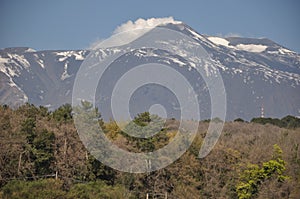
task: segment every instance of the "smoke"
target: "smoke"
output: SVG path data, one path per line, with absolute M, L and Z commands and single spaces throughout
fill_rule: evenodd
M 124 45 L 131 42 L 152 29 L 157 26 L 171 23 L 174 24 L 178 24 L 182 23 L 182 22 L 174 20 L 173 17 L 167 17 L 165 18 L 156 18 L 144 19 L 140 18 L 133 22 L 131 20 L 119 26 L 113 31 L 113 35 L 109 38 L 104 40 L 98 40 L 92 44 L 90 45 L 90 49 L 105 48 Z
M 180 21 L 176 21 L 172 18 L 174 17 L 167 17 L 165 18 L 155 18 L 145 19 L 147 20 L 140 18 L 135 21 L 136 22 L 129 21 L 116 28 L 114 32 L 116 34 L 123 32 L 125 32 L 137 29 L 150 29 L 155 27 L 159 25 L 162 25 L 171 23 L 176 24 L 181 23 Z
M 230 37 L 242 37 L 242 35 L 238 33 L 228 33 L 224 35 L 225 38 Z

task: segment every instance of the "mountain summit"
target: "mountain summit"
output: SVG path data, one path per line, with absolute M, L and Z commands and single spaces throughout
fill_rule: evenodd
M 168 23 L 161 26 L 178 31 L 191 38 L 196 43 L 204 48 L 214 63 L 214 68 L 204 68 L 206 75 L 212 74 L 214 70 L 219 70 L 221 74 L 225 87 L 227 99 L 227 120 L 231 120 L 239 117 L 247 120 L 261 115 L 261 109 L 264 109 L 266 117 L 282 117 L 286 115 L 300 115 L 300 55 L 268 39 L 263 39 L 232 37 L 225 38 L 199 34 L 190 27 L 182 23 Z M 36 51 L 30 48 L 8 48 L 0 50 L 0 103 L 12 106 L 18 106 L 27 102 L 48 107 L 54 109 L 66 103 L 71 103 L 73 84 L 80 66 L 89 54 L 91 50 L 58 50 Z M 127 67 L 149 61 L 169 65 L 175 68 L 182 68 L 193 80 L 193 60 L 180 58 L 180 52 L 176 55 L 156 49 L 146 49 L 136 49 L 119 58 L 112 65 L 117 68 Z M 140 92 L 136 97 L 146 96 L 148 106 L 157 102 L 164 102 L 170 112 L 176 110 L 177 104 L 170 97 L 154 89 L 146 94 L 145 90 Z M 124 51 L 124 47 L 112 47 L 104 49 L 97 49 L 99 58 L 116 52 Z M 111 115 L 110 111 L 99 108 L 103 116 L 109 119 Z M 137 113 L 143 111 L 144 105 L 137 104 L 133 110 Z M 209 118 L 209 110 L 202 109 L 202 119 Z M 101 105 L 106 96 L 102 96 L 97 99 Z M 167 116 L 177 117 L 179 113 L 171 113 Z M 206 89 L 203 85 L 199 91 L 199 95 Z M 109 89 L 109 83 L 101 88 Z

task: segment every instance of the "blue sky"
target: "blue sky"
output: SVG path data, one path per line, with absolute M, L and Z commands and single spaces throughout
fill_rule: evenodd
M 173 16 L 175 20 L 179 20 L 184 22 L 200 33 L 212 35 L 239 35 L 245 37 L 256 37 L 254 38 L 266 37 L 286 47 L 295 51 L 300 52 L 300 1 L 296 0 L 250 0 L 246 1 L 236 0 L 190 0 L 182 0 L 178 1 L 174 0 L 122 0 L 118 1 L 114 0 L 105 1 L 87 0 L 28 0 L 24 1 L 20 0 L 0 0 L 0 48 L 23 46 L 31 47 L 38 50 L 53 49 L 79 49 L 86 48 L 92 43 L 98 39 L 106 38 L 110 36 L 116 27 L 130 20 L 134 21 L 139 18 L 164 17 Z

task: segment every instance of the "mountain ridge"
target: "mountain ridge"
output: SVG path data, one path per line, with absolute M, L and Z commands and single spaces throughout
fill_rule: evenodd
M 300 115 L 300 55 L 266 38 L 262 39 L 235 37 L 230 37 L 224 38 L 199 34 L 186 24 L 167 24 L 165 27 L 176 30 L 192 38 L 205 49 L 213 61 L 216 69 L 220 71 L 224 82 L 227 94 L 227 119 L 234 119 L 238 117 L 249 119 L 260 115 L 260 107 L 265 106 L 267 116 L 276 117 L 281 117 L 289 114 L 294 115 Z M 81 64 L 91 51 L 89 50 L 48 50 L 36 51 L 28 47 L 17 47 L 15 48 L 6 48 L 0 50 L 0 103 L 14 106 L 18 106 L 26 102 L 32 103 L 36 105 L 42 105 L 54 109 L 65 103 L 71 103 L 72 87 L 77 72 Z M 166 55 L 159 51 L 153 51 L 147 55 L 147 50 L 139 49 L 129 57 L 119 60 L 125 63 L 125 61 L 130 62 L 138 57 L 142 58 L 146 61 L 151 60 L 176 67 L 193 67 L 193 60 L 187 60 L 184 62 L 177 57 L 170 54 Z M 124 49 L 111 47 L 103 50 L 99 50 L 99 56 L 105 56 L 105 53 L 113 53 Z M 207 69 L 208 74 L 215 69 Z M 176 45 L 168 44 L 175 49 Z M 204 113 L 205 117 L 209 117 L 209 114 Z M 141 110 L 141 107 L 135 111 Z M 242 107 L 246 105 L 250 107 Z

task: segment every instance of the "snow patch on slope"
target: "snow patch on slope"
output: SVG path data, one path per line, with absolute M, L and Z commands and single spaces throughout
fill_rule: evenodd
M 227 40 L 223 38 L 217 37 L 208 37 L 207 39 L 213 43 L 220 46 L 224 46 L 228 48 L 234 48 L 234 49 L 246 51 L 251 52 L 257 53 L 262 52 L 266 50 L 268 46 L 263 45 L 259 44 L 239 44 L 235 46 L 230 45 L 230 42 Z
M 24 52 L 36 52 L 36 50 L 31 48 L 29 48 Z
M 53 53 L 56 54 L 56 55 L 61 57 L 57 59 L 59 60 L 57 61 L 61 62 L 65 61 L 67 59 L 72 57 L 72 55 L 75 59 L 76 60 L 84 60 L 84 55 L 85 51 L 83 50 L 79 51 L 65 51 L 57 52 Z
M 283 48 L 281 48 L 277 50 L 282 54 L 291 53 L 293 53 L 293 51 Z
M 262 52 L 266 50 L 268 46 L 262 45 L 258 44 L 260 45 L 252 44 L 240 44 L 236 45 L 236 47 L 237 49 L 246 51 L 251 52 L 258 53 Z
M 84 56 L 83 55 L 84 51 L 80 51 L 74 54 L 75 58 L 75 60 L 84 60 Z
M 41 58 L 40 60 L 37 54 L 34 54 L 34 55 L 36 62 L 41 66 L 39 67 L 45 68 L 44 63 L 44 62 Z
M 45 68 L 44 63 L 44 61 L 42 59 L 38 59 L 37 62 L 42 68 Z
M 24 103 L 28 102 L 28 97 L 26 95 L 18 85 L 14 82 L 12 77 L 17 76 L 18 76 L 14 70 L 9 67 L 5 66 L 6 63 L 10 63 L 10 59 L 8 58 L 4 58 L 0 57 L 0 72 L 4 73 L 9 79 L 8 85 L 11 87 L 15 87 L 17 89 L 23 94 L 23 98 L 21 99 L 22 103 Z
M 227 40 L 223 38 L 217 37 L 208 37 L 207 39 L 211 41 L 213 43 L 217 45 L 223 45 L 221 46 L 232 47 L 230 46 L 229 45 L 230 42 Z
M 24 66 L 24 68 L 28 69 L 30 67 L 30 63 L 25 59 L 24 55 L 12 54 L 8 54 L 8 57 L 12 60 L 16 62 L 22 66 Z
M 169 57 L 168 59 L 170 60 L 174 63 L 178 64 L 179 66 L 183 66 L 187 64 L 181 61 L 177 58 Z
M 66 61 L 66 63 L 64 65 L 64 71 L 62 75 L 61 76 L 61 80 L 64 80 L 72 76 L 70 75 L 69 75 L 67 70 L 68 68 L 68 63 L 70 62 Z
M 0 72 L 4 72 L 3 73 L 7 75 L 5 76 L 11 77 L 18 76 L 18 75 L 15 70 L 14 70 L 10 67 L 5 65 L 11 63 L 15 63 L 16 65 L 15 61 L 11 61 L 11 59 L 9 58 L 4 58 L 0 57 Z
M 4 58 L 0 57 L 0 62 L 1 64 L 6 63 L 10 62 L 9 61 L 9 58 Z
M 192 37 L 196 39 L 200 39 L 200 40 L 204 38 L 201 36 L 201 35 L 190 29 L 186 29 L 194 36 Z

